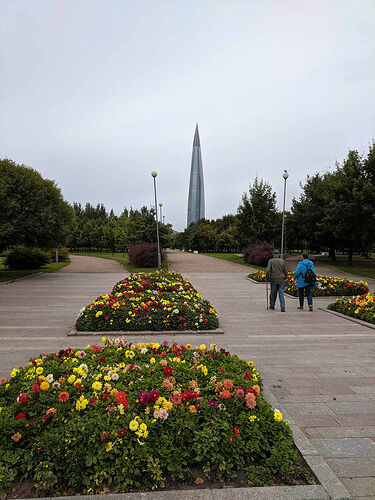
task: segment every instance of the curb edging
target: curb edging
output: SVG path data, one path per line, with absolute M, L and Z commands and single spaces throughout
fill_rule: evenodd
M 374 325 L 363 320 L 358 319 L 335 311 L 324 308 L 319 307 L 318 309 L 337 316 L 347 320 L 350 321 L 354 322 L 368 328 L 375 330 L 375 325 Z
M 95 332 L 77 331 L 76 329 L 72 329 L 66 336 L 114 336 L 118 337 L 127 336 L 134 336 L 151 335 L 155 336 L 162 335 L 172 335 L 174 336 L 184 334 L 195 335 L 199 335 L 224 334 L 224 330 L 219 329 L 211 330 L 188 330 L 180 331 L 176 330 L 162 331 L 101 331 Z

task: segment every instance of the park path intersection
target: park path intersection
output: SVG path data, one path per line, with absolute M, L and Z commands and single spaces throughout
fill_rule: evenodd
M 266 310 L 265 285 L 252 283 L 244 277 L 250 272 L 248 267 L 201 255 L 170 251 L 169 256 L 170 268 L 180 272 L 192 282 L 202 296 L 210 300 L 218 311 L 224 335 L 163 335 L 163 340 L 197 344 L 214 342 L 247 360 L 253 360 L 263 379 L 268 399 L 302 430 L 303 435 L 334 472 L 354 498 L 375 498 L 375 330 L 318 309 L 327 305 L 332 299 L 315 299 L 314 312 L 297 311 L 297 299 L 286 298 L 287 313 Z M 0 376 L 8 376 L 12 368 L 43 352 L 53 352 L 66 347 L 85 347 L 87 343 L 100 342 L 102 337 L 66 337 L 73 327 L 78 311 L 99 294 L 110 291 L 113 285 L 128 274 L 119 266 L 113 266 L 113 261 L 72 256 L 72 264 L 55 274 L 41 274 L 0 287 Z

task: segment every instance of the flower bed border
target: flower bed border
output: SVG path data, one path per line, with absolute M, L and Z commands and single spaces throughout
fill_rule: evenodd
M 224 330 L 220 329 L 210 330 L 178 330 L 156 331 L 93 331 L 77 331 L 76 329 L 72 329 L 66 336 L 113 336 L 117 337 L 124 336 L 134 336 L 138 337 L 143 335 L 145 336 L 154 335 L 164 335 L 162 336 L 171 335 L 175 336 L 178 335 L 183 335 L 187 334 L 192 335 L 196 335 L 225 334 Z
M 375 330 L 375 325 L 371 323 L 365 321 L 348 315 L 343 314 L 339 312 L 331 310 L 327 308 L 323 308 L 319 307 L 318 309 L 348 320 L 354 322 L 371 329 Z

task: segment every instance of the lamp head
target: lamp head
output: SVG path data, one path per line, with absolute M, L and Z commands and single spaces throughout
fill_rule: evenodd
M 163 205 L 163 203 L 161 202 L 159 202 L 159 206 L 162 207 Z
M 154 177 L 154 179 L 157 175 L 157 170 L 156 172 L 155 170 L 151 172 L 152 177 Z
M 285 170 L 284 169 L 283 178 L 286 180 L 289 176 L 289 175 L 287 171 Z

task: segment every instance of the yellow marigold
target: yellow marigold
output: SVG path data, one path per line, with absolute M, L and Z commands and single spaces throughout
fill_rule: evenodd
M 41 375 L 43 372 L 43 367 L 40 366 L 36 368 L 36 373 L 37 375 Z
M 68 383 L 73 384 L 75 382 L 76 378 L 76 376 L 72 374 L 72 376 L 71 374 L 67 380 Z
M 40 385 L 40 389 L 43 391 L 47 391 L 49 389 L 50 385 L 47 381 L 43 381 Z
M 197 409 L 194 405 L 190 405 L 189 407 L 189 411 L 192 413 L 197 413 Z
M 92 388 L 96 391 L 100 391 L 102 388 L 102 383 L 98 381 L 96 381 L 92 384 Z
M 275 409 L 274 412 L 274 420 L 278 421 L 282 421 L 283 417 L 282 413 L 277 409 Z
M 129 424 L 129 426 L 130 430 L 135 431 L 138 429 L 139 425 L 137 421 L 138 420 L 132 420 Z

